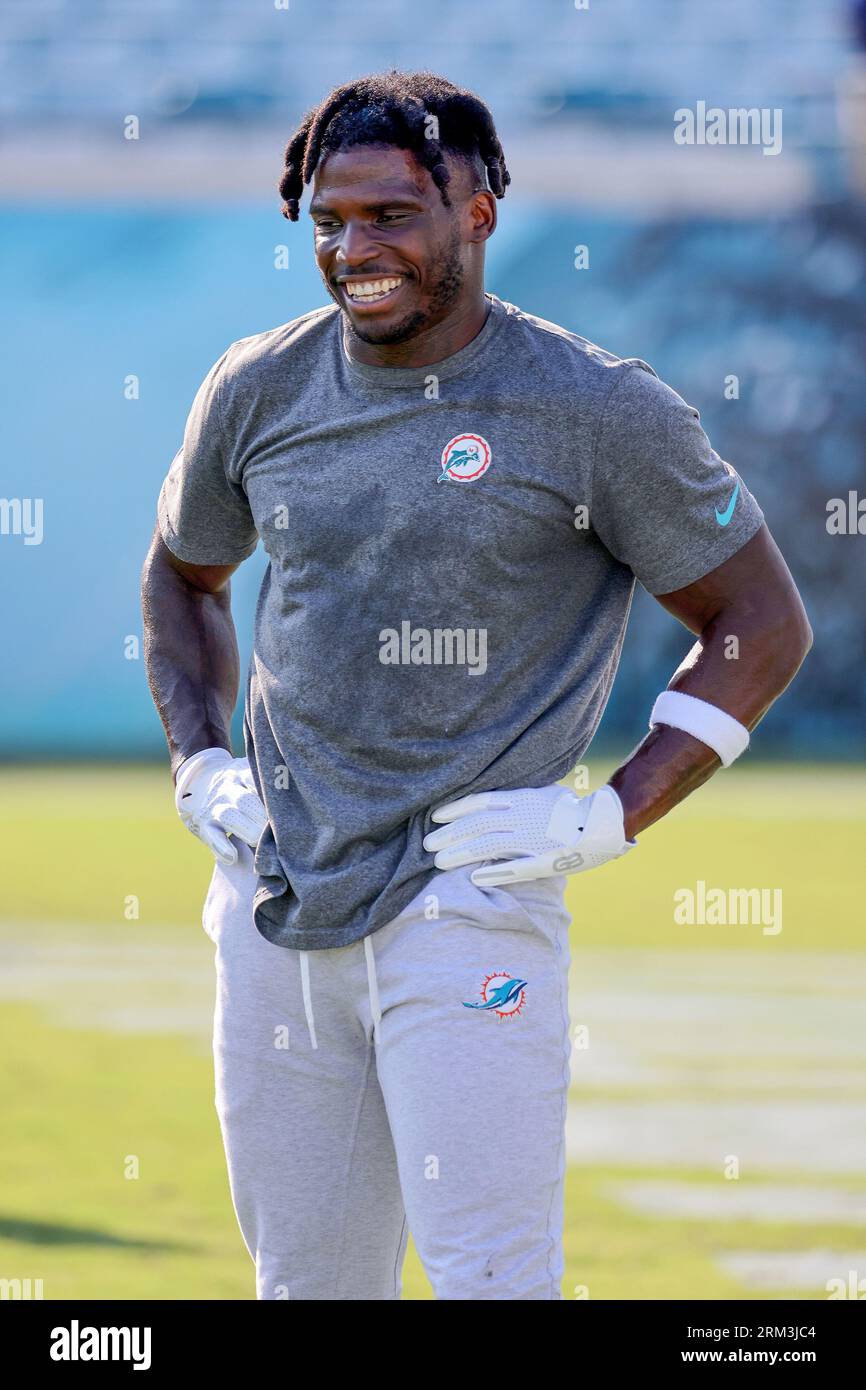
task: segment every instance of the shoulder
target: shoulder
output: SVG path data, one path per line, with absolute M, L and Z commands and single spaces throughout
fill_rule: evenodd
M 655 371 L 648 363 L 636 357 L 622 358 L 580 335 L 495 296 L 491 296 L 505 323 L 505 333 L 511 345 L 521 345 L 527 350 L 570 372 L 577 372 L 598 384 L 599 388 L 610 390 L 622 374 L 637 370 L 657 380 Z
M 561 378 L 579 383 L 584 400 L 591 399 L 607 415 L 665 409 L 672 402 L 685 403 L 659 376 L 649 363 L 638 357 L 623 358 L 578 334 L 502 300 L 497 300 L 504 317 L 509 350 L 520 349 L 534 358 L 544 370 L 555 374 L 557 387 L 562 384 Z
M 270 375 L 279 374 L 295 361 L 316 353 L 324 348 L 331 337 L 336 317 L 340 314 L 336 305 L 326 305 L 269 330 L 234 341 L 216 365 L 222 391 L 230 391 L 232 387 L 265 382 Z

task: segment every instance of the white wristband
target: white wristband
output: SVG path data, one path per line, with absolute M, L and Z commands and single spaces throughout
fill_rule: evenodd
M 688 733 L 714 750 L 719 757 L 724 767 L 728 767 L 749 746 L 750 736 L 747 728 L 721 709 L 703 700 L 679 691 L 666 690 L 657 697 L 651 713 L 649 724 L 650 729 L 659 724 L 669 725 Z

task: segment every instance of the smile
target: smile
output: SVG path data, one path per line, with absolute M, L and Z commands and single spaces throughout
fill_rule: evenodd
M 383 302 L 393 296 L 402 284 L 403 276 L 365 280 L 343 281 L 341 287 L 350 301 L 355 305 L 371 305 Z

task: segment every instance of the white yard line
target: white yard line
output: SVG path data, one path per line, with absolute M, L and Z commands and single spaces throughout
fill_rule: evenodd
M 575 950 L 571 978 L 571 1025 L 587 1027 L 589 1046 L 573 1050 L 572 1093 L 567 1130 L 569 1161 L 640 1167 L 708 1167 L 720 1173 L 731 1155 L 739 1161 L 741 1175 L 804 1172 L 862 1174 L 866 1168 L 866 1035 L 862 999 L 866 984 L 866 954 L 794 952 L 777 950 L 681 951 L 585 951 Z
M 752 1184 L 722 1178 L 715 1184 L 681 1182 L 647 1181 L 608 1184 L 604 1193 L 626 1206 L 648 1215 L 698 1221 L 739 1220 L 804 1224 L 866 1225 L 866 1189 L 854 1191 L 833 1187 L 818 1187 L 807 1185 Z
M 200 927 L 191 926 L 187 936 L 182 929 L 125 923 L 110 927 L 78 926 L 71 924 L 4 924 L 0 924 L 0 1002 L 38 1004 L 59 1026 L 127 1033 L 177 1033 L 195 1040 L 198 1047 L 209 1045 L 214 997 L 213 947 Z
M 567 1123 L 567 1151 L 571 1163 L 666 1169 L 711 1169 L 723 1177 L 726 1166 L 736 1158 L 741 1175 L 832 1174 L 861 1176 L 866 1168 L 866 1127 L 862 1105 L 829 1102 L 744 1100 L 731 1102 L 688 1101 L 571 1102 Z
M 766 1252 L 748 1251 L 727 1253 L 717 1258 L 717 1265 L 750 1288 L 783 1290 L 820 1291 L 825 1298 L 831 1294 L 843 1298 L 866 1297 L 866 1248 L 859 1251 L 834 1251 L 828 1248 L 795 1252 Z M 858 1294 L 857 1287 L 860 1280 L 863 1285 Z M 828 1289 L 830 1281 L 836 1282 Z M 803 1316 L 797 1319 L 803 1324 Z

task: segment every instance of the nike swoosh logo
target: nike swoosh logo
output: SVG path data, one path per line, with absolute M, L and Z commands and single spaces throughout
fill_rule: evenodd
M 739 492 L 740 484 L 738 480 L 730 500 L 724 512 L 720 512 L 717 507 L 715 510 L 715 517 L 718 524 L 723 527 L 728 525 L 732 517 Z

